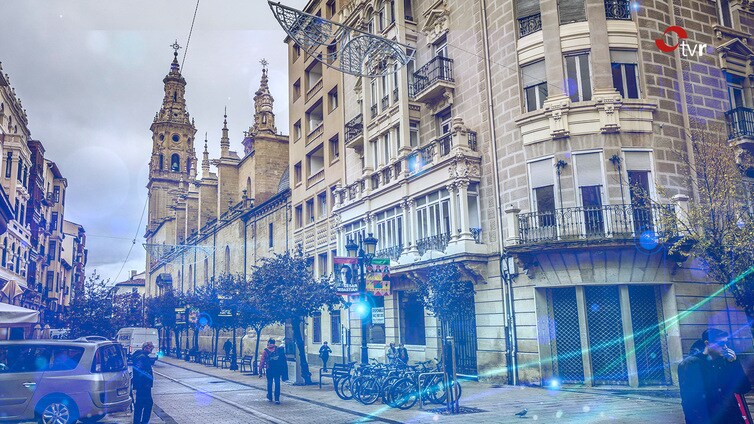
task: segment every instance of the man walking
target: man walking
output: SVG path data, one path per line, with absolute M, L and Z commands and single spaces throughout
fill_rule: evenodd
M 153 402 L 151 390 L 153 386 L 153 379 L 152 362 L 149 356 L 155 346 L 150 342 L 146 342 L 142 345 L 142 349 L 138 350 L 132 355 L 133 367 L 132 387 L 136 390 L 133 420 L 133 424 L 147 424 L 150 418 Z
M 267 347 L 263 351 L 260 363 L 260 368 L 266 368 L 267 386 L 267 398 L 269 402 L 273 402 L 273 394 L 275 404 L 280 404 L 280 380 L 287 381 L 288 377 L 287 362 L 284 350 L 276 346 L 275 339 L 269 339 Z M 273 392 L 273 382 L 275 387 Z
M 226 360 L 230 360 L 232 348 L 233 348 L 232 344 L 230 340 L 231 339 L 226 339 L 226 341 L 223 346 L 223 349 L 225 353 L 225 358 Z
M 328 342 L 324 341 L 319 351 L 319 356 L 321 357 L 323 364 L 323 371 L 327 372 L 327 363 L 329 359 L 329 356 L 332 351 L 330 347 L 328 346 Z
M 678 371 L 682 405 L 687 424 L 744 424 L 743 414 L 736 399 L 736 394 L 743 395 L 751 390 L 751 386 L 734 351 L 728 347 L 728 333 L 710 327 L 701 334 L 701 343 L 694 343 L 700 347 L 704 346 L 702 351 L 696 350 L 679 364 Z

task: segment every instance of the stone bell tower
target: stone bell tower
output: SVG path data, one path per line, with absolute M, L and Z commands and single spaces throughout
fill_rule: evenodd
M 156 114 L 150 129 L 152 133 L 152 151 L 149 167 L 149 177 L 147 187 L 149 194 L 149 203 L 147 227 L 147 237 L 163 224 L 175 218 L 176 210 L 181 202 L 189 183 L 195 180 L 197 160 L 194 146 L 195 126 L 186 109 L 185 92 L 186 81 L 182 76 L 177 58 L 180 47 L 176 42 L 171 46 L 174 50 L 174 58 L 170 66 L 170 70 L 163 80 L 164 86 L 164 98 L 160 109 Z M 177 228 L 166 233 L 162 239 L 166 244 L 176 244 Z

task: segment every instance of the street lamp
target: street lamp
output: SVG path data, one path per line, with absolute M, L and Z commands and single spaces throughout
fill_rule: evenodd
M 369 265 L 375 253 L 378 240 L 369 233 L 367 237 L 363 239 L 359 238 L 358 246 L 354 240 L 349 239 L 346 248 L 349 257 L 354 257 L 358 259 L 359 270 L 358 289 L 363 307 L 359 312 L 361 320 L 361 364 L 368 364 L 368 350 L 366 333 L 368 324 L 366 318 L 371 309 L 368 305 L 366 290 L 366 283 L 365 266 Z

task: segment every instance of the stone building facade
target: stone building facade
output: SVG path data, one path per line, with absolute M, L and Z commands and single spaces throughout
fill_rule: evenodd
M 656 240 L 667 231 L 664 218 L 680 212 L 695 195 L 688 179 L 693 158 L 689 130 L 696 125 L 706 129 L 725 125 L 745 169 L 752 145 L 752 8 L 747 2 L 698 1 L 634 3 L 622 0 L 523 0 L 510 4 L 494 1 L 453 2 L 445 0 L 312 2 L 304 10 L 325 17 L 334 6 L 333 20 L 416 47 L 413 62 L 393 75 L 372 79 L 343 76 L 340 103 L 344 122 L 341 181 L 337 182 L 331 221 L 336 223 L 337 256 L 345 256 L 346 241 L 371 233 L 379 239 L 378 256 L 392 258 L 393 294 L 372 302 L 385 310 L 384 324 L 369 324 L 370 357 L 384 357 L 385 342 L 405 342 L 413 360 L 436 357 L 439 338 L 452 334 L 459 345 L 459 368 L 463 374 L 526 384 L 570 383 L 636 385 L 677 385 L 676 366 L 705 327 L 715 325 L 731 333 L 736 351 L 752 352 L 752 340 L 746 317 L 736 308 L 730 295 L 708 280 L 696 260 L 681 261 Z M 425 277 L 428 266 L 453 261 L 477 292 L 465 319 L 444 328 L 417 304 L 414 280 Z M 681 46 L 670 53 L 659 50 L 654 40 L 663 38 L 671 46 L 683 40 L 662 33 L 672 24 L 683 27 L 696 54 Z M 352 347 L 360 344 L 360 319 L 351 319 Z M 316 352 L 315 330 L 323 325 L 310 319 L 309 352 Z M 291 62 L 298 47 L 288 40 Z M 305 159 L 291 149 L 291 163 Z M 294 192 L 293 204 L 304 200 Z

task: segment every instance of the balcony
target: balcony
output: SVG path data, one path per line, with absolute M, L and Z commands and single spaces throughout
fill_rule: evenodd
M 414 82 L 410 90 L 413 98 L 419 102 L 431 104 L 440 99 L 446 91 L 452 91 L 455 86 L 453 76 L 453 60 L 442 56 L 436 56 L 413 74 Z
M 323 86 L 323 80 L 321 77 L 307 92 L 305 97 L 305 101 L 307 101 L 307 102 L 321 90 Z
M 401 255 L 404 246 L 400 244 L 395 246 L 384 248 L 376 251 L 375 257 L 380 258 L 388 258 L 392 260 L 397 261 Z
M 519 25 L 519 38 L 523 37 L 541 30 L 542 29 L 541 14 L 537 12 L 537 14 L 532 15 L 518 19 Z
M 606 16 L 606 18 L 610 20 L 631 20 L 630 0 L 606 0 L 604 1 Z
M 636 242 L 648 237 L 652 240 L 658 240 L 674 234 L 675 210 L 673 205 L 653 205 L 640 206 L 620 204 L 591 207 L 578 207 L 564 208 L 546 211 L 516 214 L 519 241 L 517 246 L 510 246 L 515 250 L 540 249 L 542 245 L 570 243 L 584 244 L 585 243 Z
M 729 140 L 748 139 L 743 143 L 754 143 L 754 109 L 743 107 L 739 107 L 725 112 L 725 116 L 728 129 L 728 136 Z
M 378 106 L 377 104 L 373 104 L 370 108 L 370 115 L 371 119 L 373 119 L 377 116 L 378 112 Z
M 346 148 L 354 148 L 359 149 L 363 144 L 363 114 L 359 114 L 351 120 L 345 124 L 345 133 L 344 135 Z
M 450 240 L 450 234 L 446 233 L 442 233 L 440 234 L 431 236 L 423 238 L 417 240 L 417 248 L 420 255 L 422 255 L 429 250 L 433 250 L 437 251 L 444 252 L 448 245 Z
M 323 132 L 323 124 L 321 121 L 314 129 L 307 134 L 306 141 L 306 145 L 310 144 L 311 143 L 321 136 Z
M 390 94 L 386 95 L 381 99 L 381 111 L 385 112 L 384 111 L 389 107 L 390 103 L 390 99 L 389 95 Z

